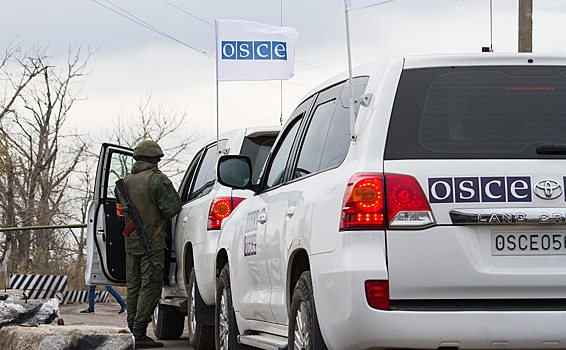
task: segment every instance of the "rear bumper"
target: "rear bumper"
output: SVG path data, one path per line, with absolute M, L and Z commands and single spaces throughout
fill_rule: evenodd
M 370 308 L 366 300 L 364 286 L 366 280 L 388 280 L 386 254 L 385 233 L 378 231 L 360 232 L 341 232 L 341 241 L 334 252 L 310 256 L 316 309 L 323 338 L 329 349 L 413 348 L 426 349 L 435 349 L 439 347 L 457 347 L 463 349 L 475 349 L 506 348 L 513 349 L 566 348 L 566 311 L 383 311 Z

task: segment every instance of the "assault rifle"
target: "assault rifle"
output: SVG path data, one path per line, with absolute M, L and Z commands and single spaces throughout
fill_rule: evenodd
M 126 209 L 129 214 L 130 218 L 134 224 L 134 226 L 137 231 L 139 239 L 141 243 L 145 250 L 146 255 L 150 266 L 152 275 L 155 275 L 155 268 L 151 260 L 149 244 L 148 242 L 135 205 L 130 199 L 127 193 L 126 187 L 123 179 L 119 179 L 121 180 L 116 181 L 116 186 L 126 202 Z

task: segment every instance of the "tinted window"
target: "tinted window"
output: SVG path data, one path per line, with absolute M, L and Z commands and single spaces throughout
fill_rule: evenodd
M 394 105 L 385 154 L 385 159 L 468 158 L 492 159 L 503 158 L 536 158 L 565 157 L 554 155 L 537 155 L 536 147 L 547 143 L 566 144 L 566 67 L 515 66 L 511 67 L 472 67 L 419 69 L 403 71 Z
M 296 178 L 337 166 L 342 162 L 346 155 L 350 144 L 349 101 L 350 95 L 349 82 L 345 82 L 320 92 L 303 143 L 293 177 Z M 354 78 L 354 94 L 356 98 L 362 95 L 369 77 Z M 355 110 L 356 116 L 359 109 L 360 104 L 355 104 Z
M 293 174 L 293 178 L 296 178 L 317 172 L 319 168 L 320 161 L 320 157 L 322 153 L 323 146 L 330 122 L 336 105 L 336 99 L 334 99 L 318 104 L 315 108 L 312 119 L 306 134 L 296 168 Z
M 179 193 L 181 197 L 183 203 L 185 203 L 189 200 L 189 196 L 192 182 L 193 184 L 194 175 L 204 152 L 204 149 L 201 149 L 193 159 L 190 164 L 184 176 L 180 189 Z
M 216 145 L 215 143 L 206 150 L 200 167 L 196 176 L 193 188 L 189 197 L 189 201 L 203 196 L 211 192 L 215 182 L 215 176 L 214 172 L 218 157 L 218 153 Z M 226 147 L 227 140 L 219 140 L 219 149 L 222 150 Z
M 252 183 L 256 183 L 259 177 L 264 164 L 276 138 L 277 134 L 272 136 L 248 137 L 247 136 L 244 140 L 241 151 L 240 150 L 240 155 L 248 156 L 251 160 L 253 168 L 252 179 Z
M 335 167 L 342 163 L 348 152 L 349 147 L 351 143 L 349 134 L 350 134 L 349 100 L 350 94 L 349 84 L 348 83 L 342 91 L 337 103 L 328 132 L 322 155 L 320 166 L 320 171 Z M 355 99 L 364 94 L 369 77 L 358 77 L 353 80 Z M 360 107 L 360 104 L 356 104 L 355 109 L 356 117 Z
M 266 187 L 270 188 L 278 185 L 284 182 L 285 171 L 291 148 L 299 127 L 302 116 L 295 119 L 286 134 L 284 139 L 279 143 L 280 145 L 271 163 L 267 178 Z

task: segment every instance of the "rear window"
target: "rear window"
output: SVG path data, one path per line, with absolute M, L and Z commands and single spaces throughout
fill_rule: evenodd
M 249 138 L 251 137 L 245 137 L 240 154 L 247 156 L 251 159 L 253 170 L 252 179 L 253 183 L 257 183 L 259 177 L 264 164 L 277 136 L 278 135 L 273 135 L 269 136 L 264 136 Z
M 385 159 L 491 159 L 514 158 L 530 159 L 545 158 L 566 158 L 562 155 L 537 154 L 536 147 L 547 144 L 566 144 L 566 67 L 498 66 L 494 67 L 468 67 L 417 69 L 407 70 L 402 73 L 392 113 L 385 154 Z

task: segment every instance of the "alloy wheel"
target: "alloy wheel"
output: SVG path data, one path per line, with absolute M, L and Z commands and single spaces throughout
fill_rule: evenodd
M 309 348 L 309 338 L 307 323 L 307 316 L 308 318 L 307 308 L 305 302 L 301 302 L 298 307 L 295 319 L 294 340 L 294 350 L 303 350 Z
M 221 296 L 220 305 L 219 330 L 220 350 L 228 350 L 229 332 L 229 318 L 228 301 L 228 297 L 226 289 L 224 289 Z

